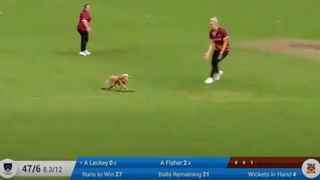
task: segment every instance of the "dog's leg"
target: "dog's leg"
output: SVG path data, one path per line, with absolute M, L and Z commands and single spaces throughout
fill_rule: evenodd
M 107 90 L 111 90 L 114 86 L 114 84 L 110 78 L 106 83 L 107 89 Z
M 126 90 L 128 90 L 128 87 L 127 86 L 123 84 L 122 88 Z
M 108 87 L 107 90 L 111 90 L 114 86 L 112 85 Z

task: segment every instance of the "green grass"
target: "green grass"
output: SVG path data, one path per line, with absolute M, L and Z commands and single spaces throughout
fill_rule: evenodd
M 238 45 L 247 40 L 284 38 L 319 39 L 318 9 L 320 1 L 314 0 L 297 1 L 283 0 L 258 1 L 254 0 L 204 0 L 200 1 L 168 0 L 155 1 L 141 0 L 91 0 L 93 21 L 89 47 L 94 55 L 84 58 L 78 56 L 79 37 L 75 29 L 79 12 L 86 1 L 68 0 L 0 0 L 1 41 L 0 46 L 0 134 L 1 138 L 0 159 L 9 158 L 20 160 L 72 160 L 79 156 L 245 156 L 307 156 L 318 155 L 320 146 L 317 140 L 319 129 L 320 106 L 319 62 L 296 57 L 276 55 L 258 51 L 243 49 Z M 231 54 L 222 64 L 225 74 L 221 82 L 208 87 L 202 83 L 209 71 L 209 64 L 201 59 L 206 48 L 208 29 L 207 20 L 214 15 L 220 17 L 221 23 L 230 33 L 233 46 Z M 129 73 L 132 77 L 129 87 L 136 93 L 122 93 L 101 91 L 105 78 L 110 74 Z

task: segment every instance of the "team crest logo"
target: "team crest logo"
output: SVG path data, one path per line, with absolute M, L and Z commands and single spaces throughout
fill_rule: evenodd
M 5 173 L 8 174 L 12 173 L 12 167 L 13 167 L 12 163 L 4 163 L 3 166 Z
M 316 159 L 307 159 L 307 160 L 303 162 L 302 167 L 301 169 L 304 176 L 309 179 L 314 179 L 318 177 L 319 177 L 320 173 L 320 162 Z
M 316 173 L 316 167 L 315 163 L 311 163 L 307 164 L 307 173 Z
M 6 179 L 12 178 L 16 175 L 17 171 L 17 166 L 15 162 L 13 160 L 9 159 L 5 159 L 5 160 L 0 161 L 0 176 Z

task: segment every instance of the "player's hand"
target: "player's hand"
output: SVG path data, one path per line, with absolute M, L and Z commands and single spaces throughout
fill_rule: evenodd
M 219 54 L 218 59 L 218 60 L 222 60 L 223 56 L 223 54 Z
M 87 29 L 88 32 L 91 32 L 91 28 L 89 26 Z
M 207 60 L 209 58 L 210 54 L 210 52 L 206 52 L 204 55 L 204 59 Z

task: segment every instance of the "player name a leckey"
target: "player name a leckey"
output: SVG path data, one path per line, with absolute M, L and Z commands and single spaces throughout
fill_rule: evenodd
M 191 162 L 189 161 L 183 160 L 179 161 L 175 160 L 163 160 L 160 162 L 160 166 L 190 166 L 191 164 Z
M 110 161 L 103 161 L 99 160 L 95 161 L 91 160 L 85 160 L 87 161 L 82 161 L 84 162 L 80 164 L 83 164 L 85 166 L 103 166 L 107 167 L 108 166 L 112 166 L 112 164 L 110 164 Z

